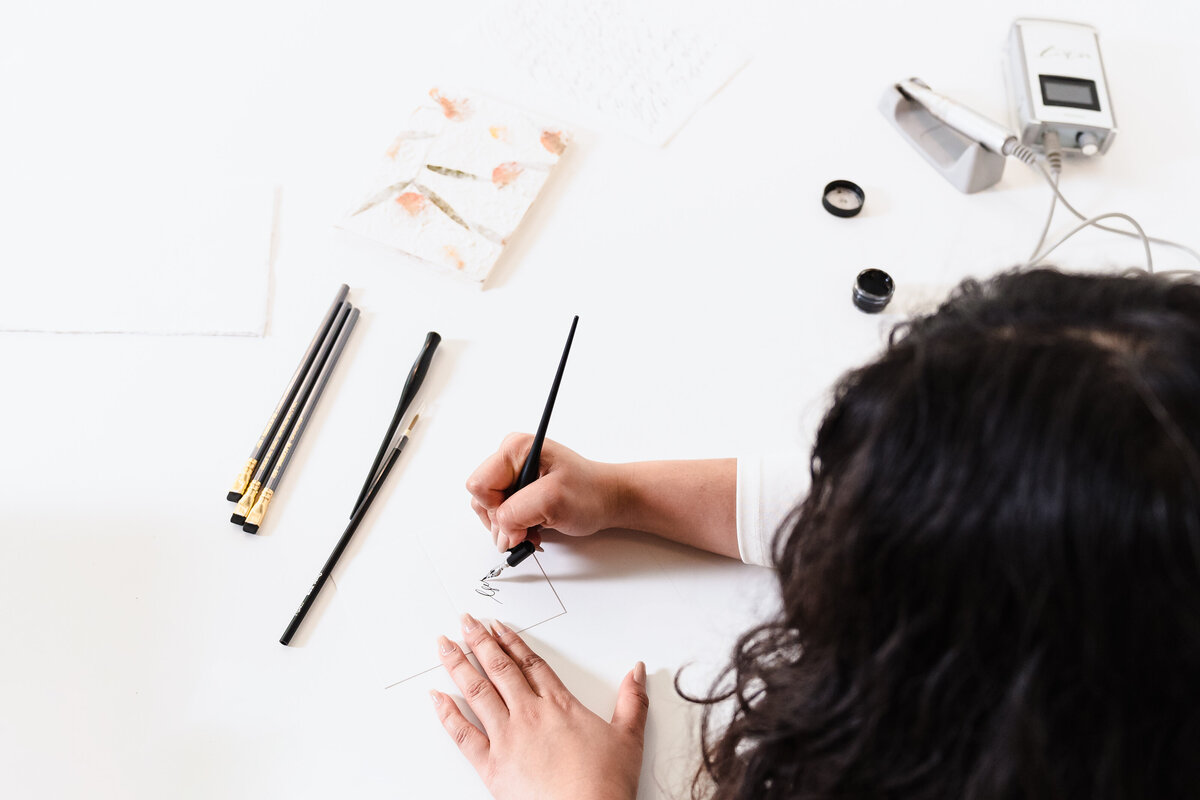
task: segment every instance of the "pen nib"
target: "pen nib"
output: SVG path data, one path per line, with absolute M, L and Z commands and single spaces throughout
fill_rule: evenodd
M 500 575 L 506 565 L 505 563 L 501 563 L 501 564 L 489 571 L 484 577 L 480 579 L 483 582 Z

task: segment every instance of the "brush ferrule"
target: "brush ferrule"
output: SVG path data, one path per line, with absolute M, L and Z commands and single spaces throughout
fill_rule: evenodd
M 266 512 L 274 494 L 273 490 L 268 488 L 262 491 L 250 511 L 246 516 L 246 525 L 260 526 L 265 516 Z

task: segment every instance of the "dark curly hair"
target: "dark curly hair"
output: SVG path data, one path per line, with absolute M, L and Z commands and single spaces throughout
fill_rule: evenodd
M 1143 274 L 1087 275 L 1035 269 L 962 284 L 937 312 L 898 327 L 880 359 L 843 377 L 818 434 L 811 460 L 812 488 L 778 535 L 773 553 L 782 592 L 782 611 L 740 638 L 727 669 L 704 702 L 703 760 L 692 795 L 726 799 L 934 798 L 938 800 L 1200 798 L 1200 283 Z

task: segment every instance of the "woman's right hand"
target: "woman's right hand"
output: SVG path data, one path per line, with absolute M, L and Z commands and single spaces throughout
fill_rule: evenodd
M 531 434 L 511 433 L 504 439 L 498 451 L 487 458 L 468 478 L 466 487 L 472 497 L 471 504 L 484 526 L 488 528 L 498 549 L 503 552 L 526 539 L 540 546 L 540 536 L 537 531 L 528 534 L 528 529 L 539 526 L 556 530 L 568 536 L 586 536 L 600 530 L 618 525 L 617 516 L 621 503 L 617 466 L 589 460 L 550 439 L 544 441 L 540 462 L 539 479 L 506 499 L 508 488 L 514 483 L 529 452 L 533 439 Z

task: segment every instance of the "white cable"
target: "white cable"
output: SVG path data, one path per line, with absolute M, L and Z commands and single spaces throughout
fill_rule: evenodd
M 1048 249 L 1039 254 L 1029 262 L 1026 266 L 1034 266 L 1063 244 L 1069 239 L 1084 229 L 1092 225 L 1107 230 L 1113 230 L 1096 224 L 1100 220 L 1111 218 L 1118 218 L 1126 220 L 1136 229 L 1137 234 L 1129 234 L 1140 236 L 1144 247 L 1147 261 L 1147 272 L 1153 273 L 1153 264 L 1148 238 L 1139 224 L 1130 216 L 1122 213 L 1112 212 L 1086 219 L 1082 223 L 1060 238 Z
M 1052 200 L 1047 217 L 1039 238 L 1029 257 L 1031 262 L 1045 242 L 1050 227 L 1052 222 L 1058 198 L 1056 194 L 1052 194 Z M 1055 172 L 1053 184 L 1057 189 L 1058 173 Z
M 1044 131 L 1042 140 L 1044 153 L 1043 157 L 1044 163 L 1048 165 L 1053 176 L 1053 186 L 1057 188 L 1061 174 L 1063 159 L 1060 137 L 1055 129 L 1049 128 Z M 1057 194 L 1052 194 L 1051 203 L 1046 220 L 1037 243 L 1033 249 L 1029 258 L 1032 259 L 1039 251 L 1045 241 L 1055 213 L 1058 198 Z
M 1126 236 L 1141 238 L 1147 253 L 1148 265 L 1152 264 L 1147 241 L 1183 250 L 1200 264 L 1200 253 L 1187 246 L 1177 242 L 1156 237 L 1148 237 L 1138 224 L 1126 215 L 1116 215 L 1131 222 L 1136 227 L 1136 232 L 1124 230 L 1103 225 L 1095 225 L 1098 229 Z M 1081 220 L 1088 220 L 1085 216 L 1069 203 L 1060 190 L 1056 182 L 1040 162 L 1034 166 L 1051 187 L 1056 197 L 1068 211 Z M 1045 257 L 1044 253 L 1041 258 Z

